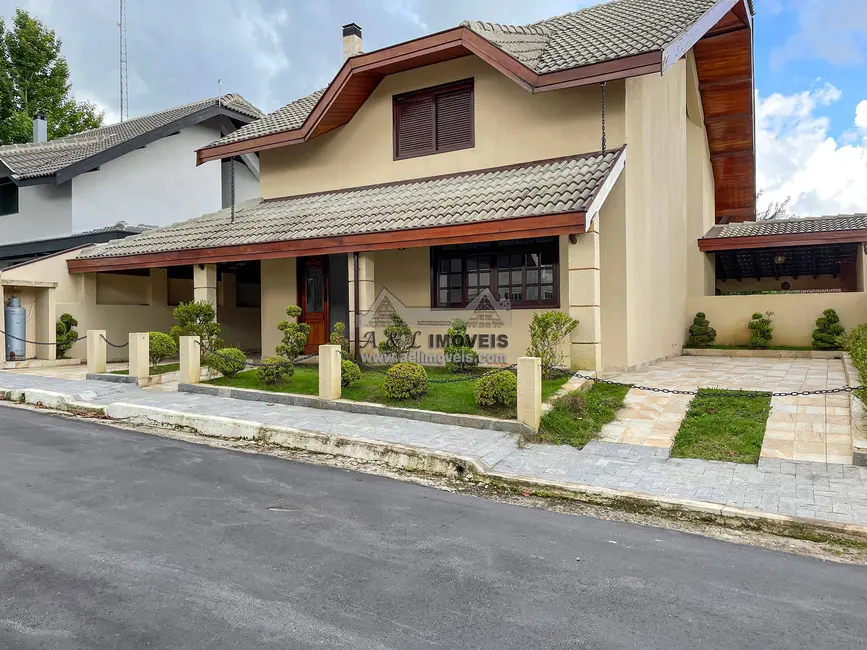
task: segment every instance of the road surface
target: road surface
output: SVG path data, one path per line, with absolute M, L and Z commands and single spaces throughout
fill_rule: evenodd
M 365 474 L 198 445 L 81 421 L 0 406 L 0 648 L 232 648 L 667 648 L 855 648 L 867 640 L 867 569 L 731 544 L 688 534 L 519 507 Z

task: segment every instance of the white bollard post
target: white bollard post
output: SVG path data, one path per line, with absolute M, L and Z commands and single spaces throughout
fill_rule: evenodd
M 101 374 L 106 373 L 107 366 L 106 362 L 107 356 L 107 345 L 105 340 L 106 330 L 87 330 L 87 374 Z
M 541 368 L 541 359 L 537 357 L 519 357 L 517 368 L 517 420 L 536 431 L 539 429 L 542 413 Z
M 200 383 L 201 373 L 201 353 L 200 340 L 198 336 L 180 336 L 179 341 L 180 367 L 180 383 L 195 384 Z
M 150 373 L 149 354 L 149 333 L 129 333 L 129 376 L 135 377 L 139 379 L 148 377 Z
M 318 350 L 319 362 L 319 397 L 323 399 L 332 400 L 340 399 L 341 393 L 341 366 L 342 362 L 340 345 L 335 345 L 327 344 L 325 345 L 320 345 Z

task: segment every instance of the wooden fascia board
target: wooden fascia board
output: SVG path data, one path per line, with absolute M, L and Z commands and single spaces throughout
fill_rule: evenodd
M 168 266 L 292 257 L 373 250 L 426 247 L 434 245 L 516 239 L 581 232 L 584 228 L 585 212 L 570 212 L 499 220 L 487 222 L 331 237 L 219 247 L 204 249 L 193 249 L 117 257 L 71 259 L 67 262 L 69 273 L 77 273 Z
M 662 59 L 662 74 L 666 72 L 682 57 L 730 11 L 741 0 L 718 0 L 718 2 L 682 33 L 663 50 Z
M 698 240 L 699 249 L 704 252 L 710 252 L 745 249 L 768 248 L 789 247 L 826 244 L 867 242 L 867 230 L 849 230 L 840 231 L 771 235 L 732 237 L 702 238 Z

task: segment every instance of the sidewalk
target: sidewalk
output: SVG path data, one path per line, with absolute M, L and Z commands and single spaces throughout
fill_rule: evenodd
M 353 438 L 473 459 L 487 473 L 529 481 L 539 481 L 632 492 L 653 497 L 684 499 L 725 506 L 752 509 L 771 515 L 785 515 L 867 527 L 867 468 L 848 465 L 762 458 L 757 466 L 721 462 L 669 458 L 667 449 L 594 440 L 581 451 L 567 446 L 539 445 L 519 446 L 516 436 L 504 433 L 381 416 L 245 401 L 199 394 L 147 391 L 131 385 L 30 376 L 20 373 L 0 372 L 0 390 L 36 389 L 66 394 L 77 400 L 111 407 L 109 413 L 151 413 L 156 420 L 171 411 L 180 416 L 211 416 L 223 422 L 241 421 L 244 426 L 268 425 L 294 428 L 315 434 Z

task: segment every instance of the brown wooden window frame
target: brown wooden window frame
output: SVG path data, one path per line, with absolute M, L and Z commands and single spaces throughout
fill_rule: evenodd
M 400 94 L 393 96 L 393 160 L 401 160 L 471 148 L 475 147 L 474 90 L 474 79 L 470 78 L 459 81 Z M 436 97 L 465 89 L 468 90 L 470 99 L 469 105 L 470 137 L 469 142 L 439 147 L 436 140 L 438 116 L 436 110 Z M 400 106 L 406 103 L 429 100 L 432 105 L 433 116 L 432 123 L 432 131 L 433 147 L 420 151 L 402 154 L 399 147 Z
M 509 287 L 520 287 L 523 298 L 516 301 L 510 294 L 510 305 L 512 309 L 560 308 L 559 267 L 559 242 L 557 237 L 544 237 L 527 240 L 517 240 L 430 247 L 431 306 L 435 309 L 452 309 L 466 307 L 476 296 L 475 289 L 489 288 L 496 299 L 500 300 L 500 272 L 509 273 Z M 449 301 L 443 302 L 440 298 L 440 290 L 461 289 L 461 300 L 457 302 Z M 526 299 L 529 287 L 537 287 L 539 297 L 535 300 Z M 542 299 L 543 287 L 553 286 L 553 295 L 551 299 Z M 489 285 L 479 287 L 484 272 L 490 272 Z M 539 260 L 536 266 L 527 263 L 529 255 L 539 255 Z M 489 270 L 481 269 L 480 258 L 488 257 Z M 520 267 L 512 266 L 513 257 L 523 256 Z M 551 281 L 543 281 L 543 273 L 546 269 L 552 273 Z M 507 272 L 502 265 L 504 258 L 510 258 Z M 520 284 L 513 284 L 514 273 L 519 273 Z M 445 276 L 446 287 L 441 286 L 441 276 Z M 475 284 L 471 283 L 475 275 Z

